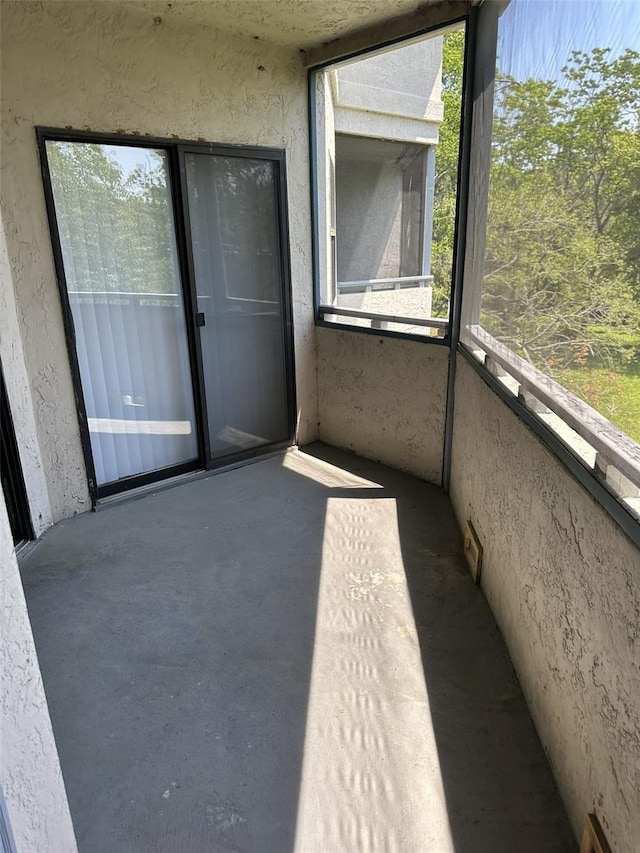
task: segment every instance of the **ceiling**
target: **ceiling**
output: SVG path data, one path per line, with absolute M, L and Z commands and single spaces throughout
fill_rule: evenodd
M 362 29 L 405 15 L 415 13 L 427 6 L 434 4 L 435 0 L 136 0 L 129 7 L 168 20 L 201 27 L 208 26 L 252 36 L 291 48 L 306 49 Z

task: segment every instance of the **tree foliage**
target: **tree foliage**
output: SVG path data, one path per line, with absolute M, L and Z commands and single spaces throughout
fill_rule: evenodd
M 629 49 L 614 58 L 608 48 L 595 48 L 591 52 L 575 51 L 569 55 L 560 80 L 517 79 L 497 72 L 492 147 L 492 160 L 483 283 L 482 322 L 487 330 L 549 374 L 588 362 L 621 367 L 640 357 L 640 54 Z M 464 35 L 461 30 L 444 37 L 442 69 L 444 116 L 437 150 L 432 265 L 434 280 L 434 313 L 446 312 L 451 272 L 463 71 Z
M 52 181 L 58 226 L 64 258 L 68 290 L 74 291 L 145 293 L 172 293 L 176 291 L 177 274 L 171 207 L 164 154 L 145 148 L 144 161 L 127 170 L 112 154 L 109 146 L 85 143 L 48 142 L 47 155 Z
M 640 55 L 630 49 L 614 59 L 607 48 L 597 48 L 588 53 L 576 51 L 570 55 L 560 82 L 531 79 L 520 81 L 497 74 L 486 251 L 483 282 L 482 323 L 490 332 L 549 374 L 588 361 L 616 365 L 637 358 L 640 347 L 640 232 L 637 226 L 640 207 Z
M 444 107 L 444 119 L 441 125 L 436 153 L 436 167 L 434 197 L 432 249 L 433 301 L 433 315 L 441 317 L 447 316 L 451 281 L 456 204 L 464 56 L 464 30 L 460 29 L 444 36 L 442 51 L 442 99 Z
M 166 156 L 162 151 L 144 148 L 136 158 L 116 156 L 112 146 L 89 143 L 48 142 L 47 152 L 69 291 L 171 294 L 181 290 Z M 277 215 L 273 167 L 269 161 L 196 154 L 187 156 L 187 182 L 190 204 L 192 247 L 201 286 L 209 286 L 215 263 L 219 282 L 227 279 L 236 296 L 269 300 L 278 297 L 277 234 Z

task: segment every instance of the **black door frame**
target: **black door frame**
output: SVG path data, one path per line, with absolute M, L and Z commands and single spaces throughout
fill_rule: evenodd
M 1 365 L 0 366 L 0 468 L 2 472 L 3 489 L 15 549 L 19 547 L 22 543 L 33 540 L 35 536 L 30 513 L 26 489 L 9 401 Z
M 63 320 L 79 421 L 81 440 L 91 499 L 94 507 L 101 498 L 193 471 L 221 468 L 290 446 L 295 441 L 296 401 L 286 168 L 286 155 L 283 149 L 171 139 L 157 137 L 38 127 L 36 131 L 47 212 L 63 315 Z M 79 142 L 159 149 L 167 153 L 168 167 L 183 305 L 185 315 L 197 434 L 198 456 L 194 460 L 99 485 L 96 477 L 76 346 L 75 330 L 68 293 L 46 150 L 46 141 Z M 273 164 L 276 177 L 277 219 L 279 249 L 288 436 L 285 440 L 233 453 L 213 459 L 210 450 L 201 344 L 196 320 L 197 302 L 191 243 L 184 156 L 186 152 L 265 160 Z

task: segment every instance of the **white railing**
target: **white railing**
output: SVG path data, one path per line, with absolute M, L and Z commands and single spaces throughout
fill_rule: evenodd
M 399 290 L 414 287 L 426 287 L 430 285 L 433 280 L 433 276 L 429 275 L 424 275 L 420 276 L 402 276 L 391 278 L 385 278 L 337 282 L 337 294 L 370 292 L 394 290 Z
M 636 516 L 640 516 L 640 445 L 616 427 L 596 410 L 554 380 L 520 357 L 478 325 L 469 325 L 463 331 L 462 340 L 471 344 L 476 355 L 493 375 L 526 406 L 550 426 L 558 435 L 617 496 L 626 503 Z
M 149 292 L 137 291 L 133 292 L 117 291 L 70 291 L 68 293 L 71 304 L 87 304 L 116 305 L 121 306 L 131 304 L 136 304 L 141 307 L 179 307 L 182 299 L 181 294 L 177 293 Z M 224 300 L 228 304 L 238 304 L 266 306 L 278 309 L 281 303 L 275 300 L 259 299 L 227 295 Z M 199 307 L 208 302 L 213 305 L 213 300 L 210 294 L 197 295 Z M 257 313 L 272 314 L 272 310 L 254 313 L 252 315 L 257 317 Z

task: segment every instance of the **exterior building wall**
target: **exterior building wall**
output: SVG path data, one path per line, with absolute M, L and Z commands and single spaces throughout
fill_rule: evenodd
M 339 281 L 348 281 L 401 276 L 400 267 L 402 235 L 401 231 L 403 190 L 403 171 L 396 162 L 378 162 L 362 159 L 344 160 L 338 144 L 336 154 L 337 241 L 337 268 Z
M 342 294 L 340 298 L 340 306 L 385 314 L 392 313 L 398 316 L 410 318 L 421 317 L 428 318 L 432 316 L 432 287 L 412 287 L 402 289 L 398 291 L 394 290 L 373 291 L 368 293 L 350 293 Z M 371 328 L 371 320 L 349 317 L 349 324 Z M 401 327 L 407 331 L 416 332 L 416 327 Z
M 432 209 L 426 202 L 428 162 L 432 162 L 444 109 L 441 97 L 442 37 L 432 37 L 352 61 L 320 75 L 332 95 L 331 102 L 324 105 L 324 112 L 331 115 L 336 135 L 329 135 L 327 121 L 316 124 L 321 147 L 335 155 L 337 279 L 344 282 L 429 274 L 430 248 L 423 244 L 430 240 Z M 379 292 L 373 301 L 363 288 L 362 295 L 339 293 L 338 305 L 399 314 L 406 299 L 389 287 L 386 293 Z M 326 198 L 320 197 L 320 221 L 326 218 Z M 421 294 L 414 299 L 422 308 L 431 297 Z M 324 302 L 330 301 L 334 294 L 328 287 Z M 430 316 L 421 309 L 418 316 Z M 321 188 L 324 175 L 318 175 Z
M 505 638 L 531 711 L 576 833 L 580 834 L 587 812 L 596 811 L 615 853 L 635 853 L 640 835 L 640 552 L 560 462 L 464 361 L 459 358 L 456 382 L 451 497 L 461 526 L 470 518 L 483 545 L 482 587 Z
M 336 131 L 381 138 L 437 144 L 439 127 L 443 117 L 443 105 L 441 99 L 441 71 L 442 37 L 435 37 L 345 64 L 335 71 Z
M 11 535 L 4 499 L 0 489 L 0 696 L 0 789 L 4 797 L 7 817 L 17 853 L 76 853 L 77 849 L 50 719 Z
M 11 290 L 2 299 L 10 305 L 15 299 L 13 341 L 21 340 L 26 370 L 20 376 L 19 357 L 7 361 L 3 330 L 2 358 L 12 406 L 22 410 L 21 396 L 33 407 L 34 425 L 50 503 L 50 519 L 55 521 L 89 508 L 89 499 L 45 206 L 34 126 L 39 125 L 212 141 L 286 148 L 287 156 L 289 218 L 294 314 L 299 441 L 308 442 L 316 436 L 316 400 L 311 268 L 306 73 L 296 52 L 179 19 L 156 20 L 159 11 L 124 2 L 83 2 L 24 3 L 2 2 L 2 132 L 0 160 L 2 208 L 12 280 L 3 272 L 2 287 Z M 34 516 L 47 511 L 45 496 L 33 484 L 33 474 L 27 463 L 25 473 Z M 18 441 L 31 440 L 18 417 Z
M 336 207 L 335 199 L 336 181 L 335 131 L 333 98 L 330 75 L 326 74 L 317 74 L 315 78 L 315 133 L 317 149 L 316 159 L 318 202 L 317 230 L 318 238 L 318 277 L 325 287 L 324 301 L 333 303 L 336 295 L 336 259 L 335 255 Z
M 424 267 L 424 226 L 431 221 L 431 212 L 426 207 L 426 185 L 425 174 L 427 163 L 424 146 L 359 137 L 339 135 L 335 139 L 337 227 L 337 268 L 339 281 L 344 282 L 425 274 L 430 272 Z
M 437 484 L 441 482 L 448 357 L 448 348 L 414 341 L 380 337 L 332 328 L 317 328 L 318 361 L 319 438 L 325 442 L 400 469 Z

